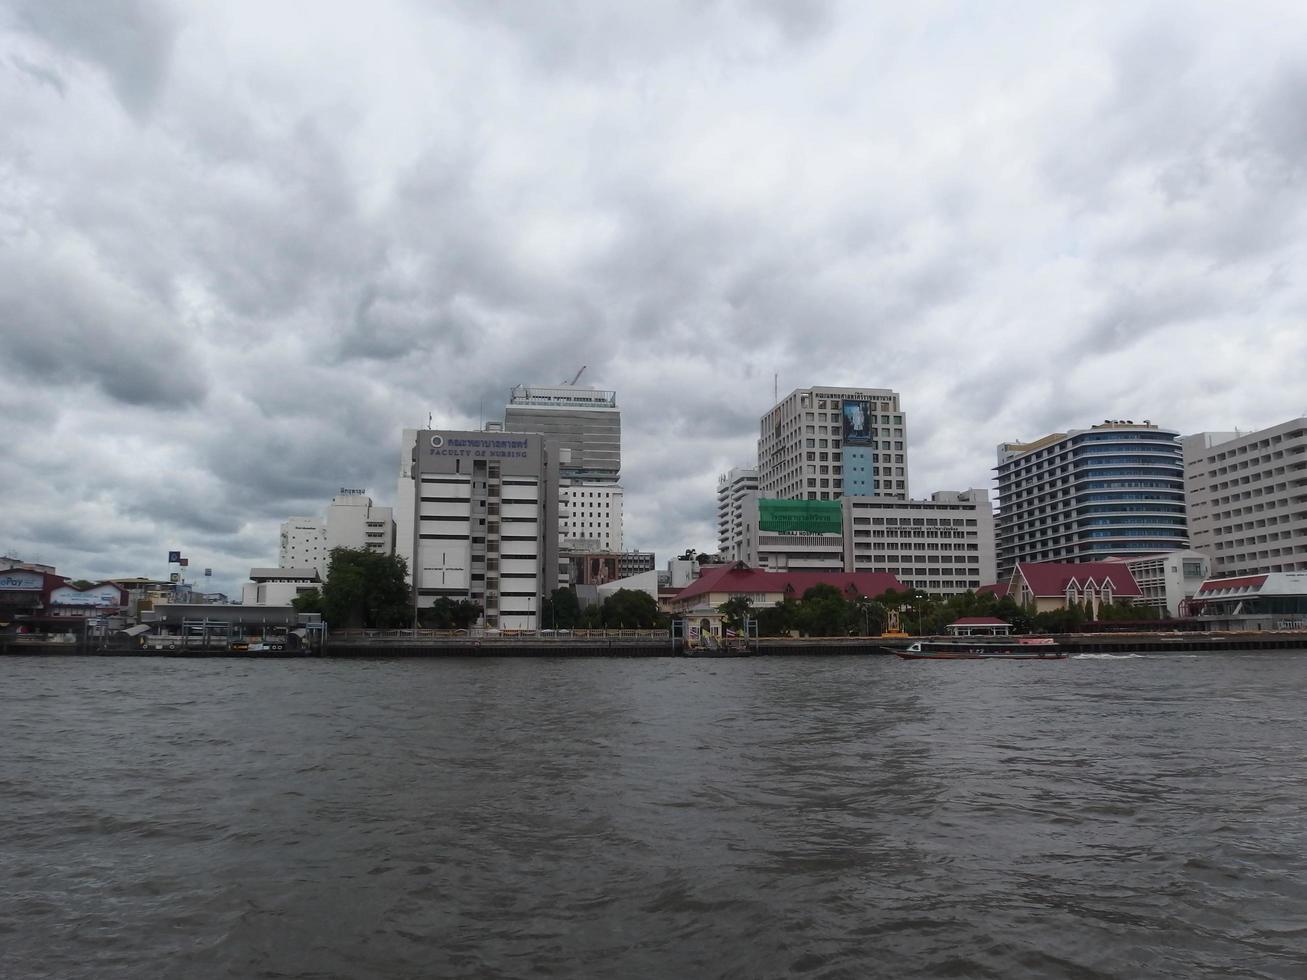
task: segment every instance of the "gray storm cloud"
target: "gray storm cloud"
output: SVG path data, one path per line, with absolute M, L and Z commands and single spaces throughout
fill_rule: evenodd
M 162 574 L 167 549 L 183 548 L 229 589 L 254 565 L 275 562 L 279 520 L 320 510 L 337 486 L 361 486 L 391 502 L 401 428 L 426 421 L 466 427 L 499 413 L 511 384 L 561 381 L 587 363 L 587 381 L 618 390 L 623 413 L 628 542 L 664 555 L 712 547 L 716 475 L 751 459 L 772 391 L 818 383 L 887 385 L 900 391 L 910 420 L 913 492 L 988 484 L 995 444 L 1111 417 L 1149 417 L 1187 431 L 1271 424 L 1304 411 L 1291 365 L 1303 363 L 1306 118 L 1307 13 L 1295 4 L 953 8 L 823 2 L 597 3 L 321 3 L 305 8 L 251 3 L 13 1 L 0 4 L 0 403 L 6 421 L 0 469 L 11 502 L 0 519 L 0 550 L 55 562 L 68 574 Z

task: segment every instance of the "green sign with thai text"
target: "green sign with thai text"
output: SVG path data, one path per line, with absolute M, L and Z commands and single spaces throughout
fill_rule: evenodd
M 781 531 L 815 533 L 840 533 L 842 529 L 842 503 L 838 501 L 759 499 L 759 531 Z

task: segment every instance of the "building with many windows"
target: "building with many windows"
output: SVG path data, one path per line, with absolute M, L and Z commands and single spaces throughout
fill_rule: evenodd
M 397 553 L 407 558 L 417 606 L 428 607 L 440 597 L 473 600 L 483 607 L 486 626 L 513 629 L 536 629 L 543 596 L 555 587 L 558 567 L 558 465 L 544 436 L 497 431 L 405 430 L 403 440 L 409 458 L 402 458 L 397 498 L 402 504 L 397 515 Z
M 758 491 L 762 497 L 780 499 L 835 500 L 845 496 L 886 496 L 908 499 L 908 477 L 906 420 L 896 391 L 880 388 L 822 387 L 795 390 L 761 417 L 758 445 Z
M 503 428 L 506 432 L 538 433 L 557 445 L 559 480 L 580 483 L 615 483 L 620 478 L 621 460 L 621 418 L 614 391 L 563 384 L 554 386 L 518 385 L 511 389 L 509 401 L 505 409 Z
M 717 512 L 719 555 L 728 562 L 743 559 L 748 528 L 745 515 L 748 500 L 756 500 L 758 493 L 758 472 L 756 468 L 738 467 L 719 477 L 717 496 Z
M 567 551 L 587 550 L 619 553 L 623 547 L 623 511 L 624 491 L 620 485 L 612 483 L 575 483 L 561 487 L 560 519 L 561 547 Z
M 1200 433 L 1183 439 L 1184 481 L 1193 547 L 1212 556 L 1215 576 L 1238 576 L 1307 571 L 1307 418 L 1298 418 L 1250 433 Z
M 1178 433 L 1149 422 L 1109 420 L 1088 429 L 1054 433 L 1029 443 L 1005 443 L 998 447 L 997 565 L 999 581 L 1008 579 L 1018 562 L 1092 562 L 1103 557 L 1185 549 L 1189 544 L 1184 488 L 1184 468 Z
M 907 586 L 940 595 L 961 593 L 995 581 L 996 571 L 994 522 L 987 489 L 936 492 L 927 500 L 844 497 L 844 539 L 845 567 L 848 571 L 882 572 L 894 575 Z

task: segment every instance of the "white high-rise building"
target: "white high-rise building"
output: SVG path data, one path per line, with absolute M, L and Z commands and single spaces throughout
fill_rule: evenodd
M 1307 417 L 1302 417 L 1249 433 L 1207 432 L 1183 438 L 1184 490 L 1189 513 L 1192 547 L 1213 558 L 1212 574 L 1226 577 L 1307 571 Z
M 778 499 L 837 500 L 844 496 L 883 496 L 908 499 L 907 427 L 898 392 L 881 388 L 842 388 L 826 386 L 795 390 L 761 417 L 758 445 L 758 491 L 761 498 Z
M 303 517 L 292 517 L 281 525 L 278 567 L 283 569 L 296 568 L 312 568 L 325 575 L 327 557 L 326 530 L 325 522 L 321 518 Z
M 291 518 L 281 525 L 280 545 L 278 566 L 283 569 L 314 568 L 323 579 L 327 577 L 331 550 L 337 547 L 368 551 L 389 556 L 394 553 L 395 527 L 391 508 L 374 506 L 371 498 L 362 490 L 341 489 L 328 506 L 325 520 L 305 517 Z
M 600 483 L 574 483 L 561 487 L 560 534 L 562 547 L 566 549 L 616 553 L 623 551 L 623 490 L 620 485 Z
M 471 600 L 481 605 L 487 626 L 514 629 L 537 629 L 542 598 L 556 585 L 558 506 L 557 461 L 551 457 L 551 446 L 542 436 L 494 431 L 404 430 L 403 440 L 407 457 L 402 463 L 397 499 L 409 507 L 397 513 L 397 552 L 407 560 L 417 606 L 429 607 L 440 597 Z
M 735 561 L 742 560 L 745 554 L 748 528 L 745 516 L 748 502 L 758 497 L 758 472 L 756 468 L 738 467 L 719 477 L 717 495 L 717 515 L 719 542 L 719 554 L 724 560 Z

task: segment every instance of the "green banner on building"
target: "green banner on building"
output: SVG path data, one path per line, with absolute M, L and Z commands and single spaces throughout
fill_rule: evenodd
M 839 533 L 842 529 L 842 505 L 840 501 L 782 500 L 776 499 L 759 499 L 759 531 L 784 531 L 814 533 Z

